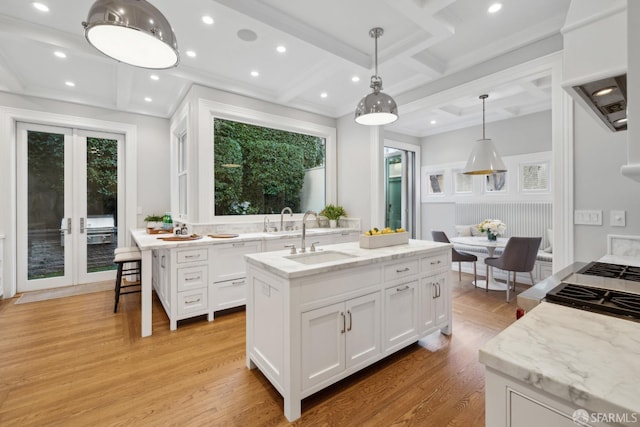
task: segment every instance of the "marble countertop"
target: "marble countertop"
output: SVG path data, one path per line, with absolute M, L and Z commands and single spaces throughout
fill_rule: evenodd
M 245 241 L 270 240 L 292 238 L 301 238 L 302 230 L 297 230 L 282 232 L 266 232 L 240 233 L 238 237 L 228 238 L 213 238 L 203 234 L 202 239 L 183 241 L 166 241 L 159 239 L 163 237 L 170 237 L 173 235 L 167 234 L 148 234 L 145 229 L 137 229 L 131 231 L 132 237 L 140 249 L 164 249 L 176 247 L 192 247 L 205 245 L 229 243 Z M 306 234 L 307 238 L 314 236 L 329 234 L 339 234 L 345 232 L 360 231 L 356 229 L 344 228 L 315 228 L 306 230 Z
M 311 265 L 303 264 L 293 260 L 296 255 L 292 255 L 286 250 L 282 251 L 264 252 L 244 256 L 248 263 L 258 266 L 279 276 L 289 279 L 297 278 L 360 266 L 422 254 L 434 254 L 452 248 L 451 244 L 420 240 L 414 240 L 410 239 L 408 244 L 398 245 L 374 249 L 368 249 L 360 248 L 359 242 L 352 242 L 323 246 L 322 250 L 315 253 L 329 252 L 334 251 L 352 256 L 347 259 L 335 260 Z M 308 254 L 298 254 L 297 257 L 308 255 Z
M 640 414 L 640 399 L 638 394 L 640 381 L 640 323 L 554 304 L 543 302 L 480 348 L 480 362 L 489 367 L 592 412 Z

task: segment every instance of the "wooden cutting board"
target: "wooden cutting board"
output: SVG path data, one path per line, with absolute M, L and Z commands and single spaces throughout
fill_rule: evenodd
M 188 237 L 170 236 L 172 237 L 158 237 L 158 239 L 165 241 L 190 241 L 202 239 L 202 236 L 198 235 L 192 235 Z
M 238 234 L 220 233 L 218 234 L 209 234 L 208 237 L 215 238 L 232 238 L 240 236 Z

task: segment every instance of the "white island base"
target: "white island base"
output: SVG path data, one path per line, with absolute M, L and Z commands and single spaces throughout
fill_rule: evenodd
M 291 255 L 286 251 L 247 255 L 247 341 L 246 362 L 249 369 L 259 369 L 284 398 L 284 414 L 290 422 L 301 417 L 301 400 L 438 330 L 451 334 L 451 291 L 448 281 L 452 245 L 410 240 L 408 244 L 376 249 L 360 249 L 358 243 L 347 243 L 325 247 L 325 260 L 343 258 L 332 261 L 313 261 L 310 254 Z

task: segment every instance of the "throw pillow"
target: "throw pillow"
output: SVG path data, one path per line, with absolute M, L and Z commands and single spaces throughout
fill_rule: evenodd
M 549 242 L 549 246 L 543 250 L 545 251 L 543 252 L 552 253 L 553 249 L 553 230 L 551 229 L 547 229 L 547 237 Z
M 457 236 L 460 237 L 468 237 L 472 235 L 471 232 L 471 227 L 467 225 L 456 225 L 455 227 Z

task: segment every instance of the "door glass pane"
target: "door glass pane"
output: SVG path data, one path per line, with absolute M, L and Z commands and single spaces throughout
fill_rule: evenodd
M 63 232 L 61 231 L 64 215 L 64 135 L 44 132 L 27 131 L 27 168 L 28 238 L 28 280 L 64 276 L 64 261 L 65 261 Z
M 117 235 L 118 226 L 117 209 L 117 190 L 118 186 L 117 159 L 118 140 L 87 137 L 87 179 L 86 186 L 87 216 L 85 224 L 85 228 L 87 247 L 87 273 L 116 269 L 113 263 L 113 254 L 118 242 Z

